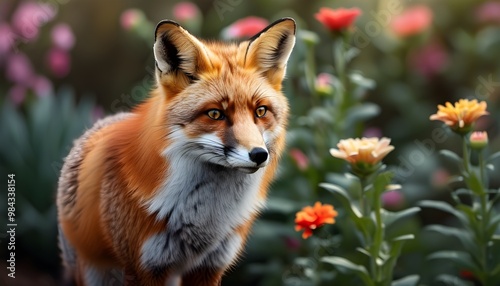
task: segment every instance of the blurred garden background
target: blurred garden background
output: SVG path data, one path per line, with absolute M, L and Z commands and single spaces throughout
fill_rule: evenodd
M 324 181 L 349 189 L 352 183 L 342 174 L 350 169 L 346 163 L 330 155 L 329 151 L 342 139 L 360 137 L 388 137 L 395 148 L 383 161 L 394 174 L 393 182 L 402 186 L 382 194 L 382 207 L 393 212 L 408 210 L 426 199 L 455 204 L 451 190 L 461 187 L 458 164 L 440 155 L 439 150 L 446 149 L 460 154 L 462 147 L 460 138 L 441 123 L 429 120 L 429 116 L 437 112 L 437 105 L 466 98 L 487 102 L 489 115 L 479 118 L 474 128 L 489 133 L 489 154 L 500 150 L 500 1 L 462 0 L 310 0 L 245 1 L 241 0 L 157 1 L 1 0 L 0 8 L 0 173 L 6 190 L 7 174 L 16 174 L 16 280 L 8 278 L 6 273 L 7 245 L 6 224 L 0 225 L 1 285 L 58 285 L 61 269 L 56 237 L 57 233 L 55 195 L 58 175 L 73 140 L 103 116 L 132 108 L 146 98 L 153 83 L 154 60 L 152 52 L 155 24 L 164 18 L 176 20 L 194 35 L 207 39 L 241 40 L 247 38 L 280 17 L 292 17 L 298 22 L 297 42 L 288 65 L 284 91 L 290 101 L 291 111 L 287 141 L 288 148 L 282 160 L 278 177 L 272 187 L 266 209 L 255 224 L 243 258 L 223 279 L 224 285 L 363 285 L 354 274 L 320 261 L 324 255 L 336 255 L 355 261 L 363 261 L 357 249 L 361 244 L 338 198 L 319 186 Z M 467 261 L 429 259 L 429 255 L 440 249 L 460 250 L 463 246 L 458 233 L 442 234 L 427 227 L 436 224 L 461 228 L 460 223 L 451 214 L 430 208 L 422 208 L 419 212 L 400 220 L 387 229 L 388 237 L 411 232 L 415 238 L 406 242 L 394 268 L 394 279 L 410 275 L 418 275 L 418 285 L 481 285 Z M 335 224 L 322 227 L 306 240 L 294 228 L 295 213 L 317 201 L 333 205 L 338 212 Z M 316 15 L 322 7 L 360 9 L 351 24 L 337 30 L 318 20 Z M 498 193 L 500 177 L 493 170 L 488 187 Z M 1 214 L 6 219 L 7 193 L 2 190 Z M 500 248 L 497 242 L 488 250 L 500 257 Z M 493 276 L 500 273 L 499 265 L 491 265 Z M 500 233 L 497 222 L 492 230 L 497 240 Z M 490 163 L 498 170 L 500 163 L 493 158 Z

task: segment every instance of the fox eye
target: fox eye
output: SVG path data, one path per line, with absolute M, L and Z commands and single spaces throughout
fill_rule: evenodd
M 265 106 L 261 106 L 259 107 L 255 110 L 255 114 L 257 118 L 260 118 L 266 115 L 267 109 L 267 107 Z
M 221 110 L 215 109 L 210 109 L 212 110 L 208 110 L 206 114 L 212 119 L 215 120 L 223 120 L 225 117 Z

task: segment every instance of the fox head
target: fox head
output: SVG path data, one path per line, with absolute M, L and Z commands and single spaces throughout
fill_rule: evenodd
M 283 148 L 288 111 L 288 103 L 281 90 L 287 62 L 295 42 L 295 21 L 290 18 L 283 18 L 273 23 L 247 41 L 236 43 L 209 42 L 200 40 L 190 34 L 178 24 L 172 21 L 162 21 L 157 25 L 154 49 L 157 87 L 155 92 L 164 99 L 163 117 L 167 127 L 168 148 L 163 153 L 171 160 L 188 157 L 201 162 L 252 173 L 276 160 Z

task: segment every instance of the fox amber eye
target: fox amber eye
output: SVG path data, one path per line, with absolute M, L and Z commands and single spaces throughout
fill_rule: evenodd
M 267 111 L 267 107 L 265 106 L 262 106 L 258 107 L 255 111 L 256 117 L 260 118 L 261 117 L 265 116 L 265 115 Z
M 216 120 L 220 120 L 224 119 L 224 115 L 221 110 L 216 109 L 212 109 L 208 111 L 207 110 L 207 114 L 211 119 Z

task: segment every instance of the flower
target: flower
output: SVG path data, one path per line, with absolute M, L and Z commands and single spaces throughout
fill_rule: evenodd
M 333 89 L 332 86 L 334 79 L 333 75 L 332 75 L 328 73 L 320 73 L 316 78 L 315 84 L 315 88 L 317 92 L 321 94 L 328 95 L 332 92 Z
M 55 26 L 54 26 L 52 30 L 51 35 L 52 41 L 55 46 L 66 51 L 71 49 L 74 45 L 75 41 L 75 39 L 74 35 L 70 26 L 66 24 L 59 24 Z
M 269 22 L 265 19 L 253 16 L 251 16 L 239 20 L 235 22 L 223 30 L 222 33 L 223 38 L 228 39 L 248 38 L 253 36 L 261 31 L 268 26 Z
M 15 41 L 15 35 L 12 30 L 8 23 L 0 23 L 0 35 L 2 35 L 2 37 L 0 37 L 0 57 L 4 57 L 11 50 L 14 45 Z M 0 65 L 2 61 L 3 60 L 0 60 Z
M 290 155 L 297 165 L 300 170 L 303 171 L 307 169 L 309 165 L 309 160 L 307 156 L 300 150 L 296 148 L 294 148 L 289 151 L 290 153 Z
M 361 10 L 356 8 L 346 9 L 345 8 L 333 9 L 322 7 L 319 12 L 315 14 L 315 18 L 320 22 L 328 29 L 331 31 L 340 31 L 349 28 L 355 20 L 361 13 Z
M 482 4 L 476 9 L 475 14 L 477 21 L 481 23 L 500 23 L 500 3 L 498 2 L 491 1 Z
M 380 161 L 390 152 L 394 149 L 394 146 L 390 145 L 390 139 L 384 137 L 380 139 L 374 137 L 370 138 L 362 137 L 364 138 L 348 139 L 341 140 L 337 145 L 338 149 L 330 148 L 330 154 L 335 157 L 345 160 L 350 163 L 354 172 L 362 175 L 366 175 L 374 172 L 380 165 Z
M 302 210 L 296 213 L 295 223 L 296 225 L 294 230 L 298 231 L 304 230 L 302 237 L 305 239 L 312 235 L 312 231 L 325 224 L 331 224 L 335 223 L 335 218 L 338 214 L 332 205 L 326 204 L 322 205 L 320 202 L 316 202 L 313 207 L 309 206 L 304 207 Z
M 52 84 L 46 77 L 42 76 L 37 76 L 32 80 L 31 87 L 35 93 L 38 97 L 44 97 L 49 95 L 53 93 L 53 88 Z
M 127 31 L 137 28 L 140 24 L 142 22 L 145 20 L 145 16 L 143 12 L 141 10 L 137 9 L 127 9 L 121 14 L 120 19 L 120 23 L 123 29 Z
M 477 132 L 472 132 L 472 134 L 470 136 L 470 144 L 471 148 L 479 150 L 482 149 L 487 146 L 488 142 L 488 136 L 487 132 L 481 131 L 475 131 Z
M 6 78 L 12 82 L 26 86 L 28 86 L 33 78 L 34 74 L 33 68 L 31 62 L 25 54 L 19 52 L 15 54 L 11 54 L 7 59 L 6 64 Z
M 69 73 L 71 64 L 71 60 L 68 52 L 59 48 L 52 48 L 48 53 L 46 58 L 47 64 L 52 72 L 55 76 L 61 78 L 65 76 Z
M 8 98 L 12 101 L 15 106 L 17 106 L 21 105 L 24 101 L 26 97 L 27 90 L 26 87 L 25 87 L 21 85 L 15 85 L 9 89 L 8 94 Z
M 433 13 L 427 6 L 423 5 L 416 5 L 406 10 L 401 14 L 397 16 L 392 20 L 390 25 L 394 33 L 399 36 L 404 37 L 413 35 L 418 34 L 422 32 L 428 28 L 432 24 Z
M 188 2 L 179 2 L 174 6 L 173 11 L 173 15 L 176 20 L 180 22 L 184 22 L 193 19 L 197 18 L 199 16 L 200 12 L 198 8 L 194 3 Z
M 448 60 L 448 55 L 446 51 L 441 44 L 435 43 L 431 43 L 413 53 L 410 57 L 410 62 L 413 67 L 422 75 L 428 78 L 430 78 L 442 71 L 443 67 L 447 64 Z
M 393 210 L 394 209 L 398 209 L 402 207 L 404 203 L 404 197 L 402 193 L 398 190 L 390 190 L 383 193 L 382 193 L 381 197 L 382 203 L 384 208 Z
M 44 24 L 51 20 L 56 14 L 53 6 L 46 4 L 35 2 L 22 2 L 19 6 L 14 13 L 12 17 L 12 26 L 16 33 L 16 34 L 26 40 L 33 40 L 37 38 L 39 33 L 39 28 Z
M 460 134 L 464 134 L 469 132 L 472 128 L 473 123 L 481 116 L 489 114 L 486 110 L 487 106 L 486 101 L 479 102 L 475 99 L 470 101 L 467 99 L 461 99 L 453 105 L 449 102 L 446 102 L 445 106 L 441 105 L 438 105 L 438 112 L 430 116 L 430 120 L 438 120 L 442 121 L 447 125 L 454 131 Z

